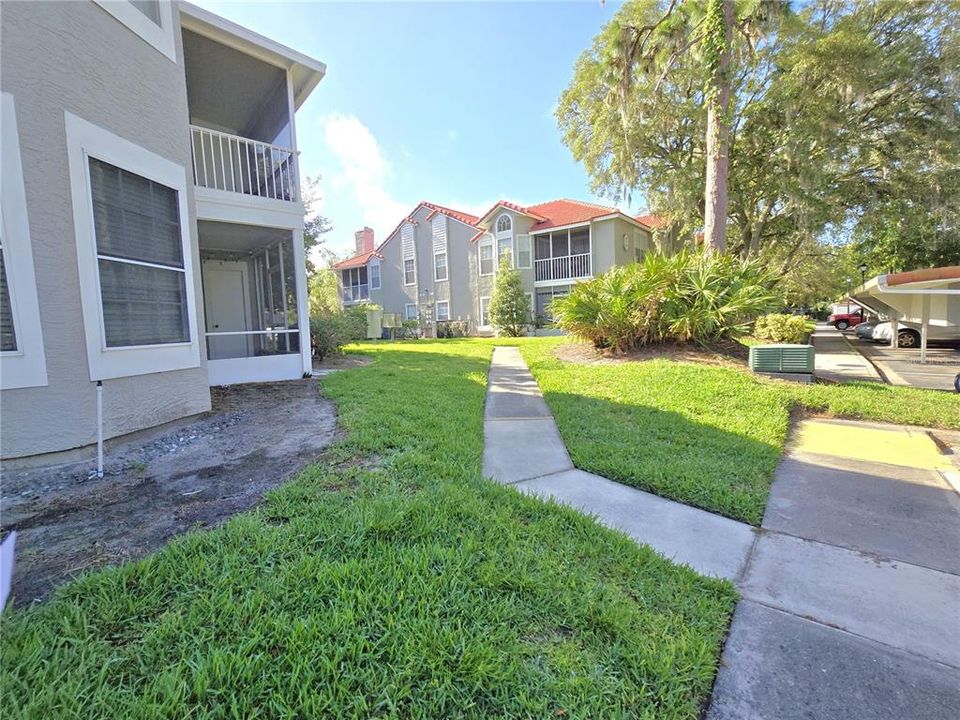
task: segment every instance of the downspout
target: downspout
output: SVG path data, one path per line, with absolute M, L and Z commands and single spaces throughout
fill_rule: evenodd
M 96 477 L 101 480 L 104 476 L 103 465 L 103 384 L 101 379 L 96 382 L 97 388 L 97 462 Z

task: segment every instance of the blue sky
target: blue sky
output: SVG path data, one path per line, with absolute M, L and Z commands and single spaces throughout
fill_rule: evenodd
M 563 145 L 552 113 L 560 93 L 571 79 L 573 63 L 618 7 L 598 0 L 560 3 L 323 3 L 305 2 L 265 3 L 194 0 L 207 9 L 327 63 L 328 74 L 297 114 L 298 143 L 305 175 L 322 176 L 320 209 L 335 225 L 327 245 L 345 255 L 353 245 L 353 231 L 367 224 L 374 228 L 379 242 L 419 201 L 427 200 L 478 214 L 501 197 L 526 205 L 561 197 L 592 200 L 586 173 Z

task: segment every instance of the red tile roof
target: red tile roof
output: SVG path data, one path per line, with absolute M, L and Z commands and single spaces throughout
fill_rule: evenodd
M 425 201 L 422 201 L 419 206 L 431 208 L 433 212 L 428 215 L 427 220 L 431 219 L 436 213 L 442 213 L 468 225 L 475 225 L 479 219 L 478 217 L 473 215 L 449 208 Z
M 378 247 L 378 249 L 382 248 L 400 229 L 406 221 L 417 225 L 417 223 L 413 216 L 421 207 L 425 207 L 431 210 L 426 219 L 430 219 L 437 213 L 441 213 L 472 226 L 476 224 L 479 218 L 473 215 L 425 201 L 421 201 L 410 213 L 409 215 L 399 222 L 397 226 L 388 234 Z
M 546 219 L 531 227 L 531 232 L 557 227 L 586 222 L 596 218 L 619 213 L 618 208 L 567 199 L 559 199 L 528 207 L 528 210 L 533 214 L 541 216 Z
M 623 213 L 615 207 L 568 199 L 559 199 L 539 204 L 523 207 L 504 201 L 497 202 L 476 224 L 483 224 L 497 208 L 504 207 L 538 220 L 530 229 L 532 233 L 552 228 L 588 222 L 597 218 Z M 481 228 L 470 240 L 475 241 L 489 231 Z M 651 226 L 641 220 L 636 220 L 647 226 Z
M 666 227 L 667 223 L 666 219 L 664 217 L 649 213 L 635 216 L 634 219 L 641 224 L 653 229 L 657 229 Z
M 376 251 L 368 251 L 339 262 L 330 267 L 334 270 L 339 270 L 360 267 L 365 265 L 374 257 L 382 259 L 382 255 Z

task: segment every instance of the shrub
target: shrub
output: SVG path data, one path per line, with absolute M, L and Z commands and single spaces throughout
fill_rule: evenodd
M 801 343 L 806 340 L 808 333 L 806 319 L 802 316 L 790 314 L 772 313 L 758 317 L 754 324 L 753 335 L 758 339 L 778 343 Z
M 530 321 L 530 299 L 524 290 L 519 272 L 511 267 L 509 256 L 505 256 L 501 260 L 489 309 L 490 322 L 504 334 L 511 337 L 520 336 Z
M 555 300 L 551 307 L 558 326 L 601 347 L 620 352 L 651 343 L 667 340 L 705 342 L 746 331 L 753 318 L 778 306 L 779 299 L 772 287 L 772 276 L 757 264 L 726 255 L 707 255 L 686 251 L 673 255 L 647 254 L 640 263 L 616 267 L 596 278 L 576 284 L 569 295 Z
M 407 320 L 403 320 L 400 328 L 395 329 L 394 336 L 395 339 L 415 339 L 420 337 L 420 325 L 418 320 L 412 319 Z
M 314 355 L 320 359 L 339 352 L 343 344 L 367 338 L 367 310 L 372 306 L 366 305 L 360 305 L 347 308 L 342 311 L 326 312 L 311 317 L 310 322 Z
M 437 324 L 436 334 L 437 338 L 454 338 L 465 337 L 467 334 L 467 323 L 462 321 L 454 321 L 438 321 Z

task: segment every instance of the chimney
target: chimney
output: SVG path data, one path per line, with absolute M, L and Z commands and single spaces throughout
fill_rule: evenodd
M 374 232 L 372 228 L 368 227 L 364 227 L 363 229 L 355 232 L 355 237 L 356 253 L 359 254 L 375 250 L 374 249 Z

